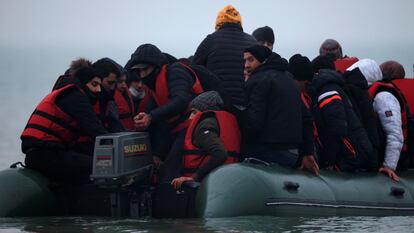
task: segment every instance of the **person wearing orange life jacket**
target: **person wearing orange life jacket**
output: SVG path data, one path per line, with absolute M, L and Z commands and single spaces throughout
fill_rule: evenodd
M 31 116 L 21 136 L 22 144 L 22 150 L 26 155 L 25 162 L 27 167 L 38 171 L 47 177 L 61 181 L 76 182 L 84 182 L 88 181 L 92 166 L 92 154 L 82 154 L 71 150 L 72 145 L 80 134 L 88 135 L 93 138 L 107 132 L 93 111 L 93 105 L 97 99 L 97 95 L 100 91 L 101 77 L 92 67 L 80 68 L 74 75 L 72 83 L 54 91 L 43 99 Z
M 119 118 L 123 126 L 129 131 L 134 131 L 135 127 L 133 119 L 136 113 L 132 95 L 129 90 L 127 83 L 127 75 L 125 71 L 121 73 L 121 75 L 117 81 L 116 88 L 114 94 L 114 100 L 117 106 L 118 111 L 119 115 Z
M 404 113 L 406 108 L 399 95 L 399 94 L 392 85 L 381 82 L 383 79 L 382 73 L 378 64 L 373 59 L 362 59 L 347 69 L 351 71 L 358 68 L 368 83 L 370 96 L 373 98 L 373 107 L 374 111 L 378 117 L 380 125 L 380 136 L 383 135 L 382 139 L 383 143 L 379 143 L 385 147 L 379 148 L 385 152 L 380 153 L 380 157 L 384 156 L 381 167 L 379 171 L 384 173 L 397 182 L 399 178 L 395 172 L 400 158 L 401 151 L 405 149 L 404 142 L 405 134 L 403 129 L 403 125 L 406 118 Z
M 354 57 L 343 56 L 342 52 L 342 48 L 340 44 L 336 40 L 332 39 L 327 39 L 322 43 L 320 47 L 319 54 L 322 56 L 327 56 L 331 58 L 334 62 L 336 70 L 337 71 L 341 73 L 345 73 L 346 69 L 359 60 L 358 58 Z
M 177 190 L 185 181 L 194 181 L 201 182 L 206 175 L 219 166 L 225 164 L 233 163 L 238 161 L 240 149 L 240 133 L 236 118 L 230 113 L 222 110 L 224 105 L 220 95 L 215 91 L 209 91 L 201 94 L 191 101 L 192 113 L 190 116 L 191 122 L 186 132 L 184 143 L 181 145 L 183 153 L 177 154 L 177 161 L 182 161 L 181 176 L 174 177 L 171 183 Z M 179 166 L 174 169 L 179 170 Z M 170 170 L 175 168 L 166 168 Z M 164 177 L 168 181 L 169 179 Z

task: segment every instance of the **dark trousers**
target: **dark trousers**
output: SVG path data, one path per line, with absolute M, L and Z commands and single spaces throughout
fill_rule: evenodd
M 298 159 L 298 155 L 288 150 L 281 150 L 270 148 L 266 146 L 258 144 L 243 144 L 241 150 L 241 155 L 243 159 L 246 158 L 251 157 L 259 159 L 269 163 L 275 163 L 282 166 L 289 167 L 295 167 Z
M 175 178 L 181 176 L 182 159 L 183 153 L 183 148 L 186 131 L 186 129 L 184 129 L 177 133 L 176 139 L 175 140 L 163 164 L 161 174 L 160 180 L 163 181 L 170 181 Z
M 48 149 L 36 149 L 29 150 L 26 154 L 25 161 L 26 166 L 29 168 L 37 171 L 49 178 L 56 181 L 60 182 L 71 183 L 89 183 L 89 177 L 92 171 L 92 156 L 72 151 L 67 151 Z

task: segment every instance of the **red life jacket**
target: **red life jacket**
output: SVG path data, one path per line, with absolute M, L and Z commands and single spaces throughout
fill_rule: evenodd
M 134 104 L 132 99 L 132 95 L 127 88 L 126 93 L 128 95 L 128 99 L 117 89 L 116 88 L 114 95 L 114 100 L 117 106 L 118 111 L 120 120 L 122 124 L 127 130 L 134 131 L 135 129 L 133 118 L 135 114 Z
M 163 106 L 169 103 L 170 99 L 168 87 L 167 74 L 167 65 L 163 65 L 160 72 L 156 78 L 156 84 L 155 91 L 153 95 L 158 106 Z M 187 127 L 189 123 L 188 118 L 190 114 L 191 110 L 189 105 L 186 110 L 182 113 L 167 120 L 168 124 L 172 127 L 172 133 L 178 132 L 178 131 Z M 185 65 L 180 63 L 181 65 L 185 67 L 192 72 L 194 79 L 194 83 L 192 87 L 192 93 L 197 95 L 203 92 L 202 86 L 196 73 L 192 69 Z
M 402 79 L 396 79 L 391 81 L 392 84 L 401 92 L 405 99 L 408 106 L 408 110 L 410 111 L 411 115 L 412 116 L 414 112 L 414 79 L 412 78 L 406 78 Z
M 344 73 L 346 70 L 348 68 L 359 60 L 358 58 L 354 57 L 346 57 L 344 58 L 335 60 L 334 62 L 335 64 L 336 70 L 341 73 Z
M 311 112 L 312 110 L 311 108 L 312 104 L 312 100 L 310 96 L 304 91 L 301 91 L 301 99 L 307 109 Z M 317 127 L 315 122 L 312 118 L 312 123 L 313 135 L 317 142 L 319 146 L 319 147 L 323 148 L 319 135 Z
M 70 84 L 52 92 L 43 99 L 32 114 L 20 138 L 34 138 L 43 141 L 49 141 L 63 144 L 64 145 L 74 141 L 78 136 L 77 132 L 78 124 L 76 120 L 61 110 L 55 103 L 56 98 L 62 93 L 70 89 L 79 89 L 83 94 L 83 90 L 72 84 Z
M 377 94 L 378 93 L 382 91 L 387 91 L 393 94 L 398 100 L 400 104 L 401 108 L 402 132 L 403 131 L 404 142 L 403 146 L 402 151 L 403 152 L 407 150 L 407 138 L 408 134 L 407 127 L 408 120 L 407 117 L 407 103 L 404 96 L 399 89 L 394 86 L 394 85 L 390 83 L 386 83 L 377 81 L 372 84 L 368 91 L 371 98 L 374 98 Z
M 193 175 L 197 170 L 200 167 L 204 164 L 210 159 L 210 155 L 207 155 L 206 152 L 197 147 L 192 143 L 193 139 L 193 134 L 196 127 L 202 116 L 206 114 L 214 114 L 217 120 L 220 130 L 220 139 L 228 153 L 228 157 L 224 163 L 226 164 L 233 163 L 237 162 L 239 157 L 240 149 L 241 138 L 239 129 L 236 118 L 231 114 L 225 111 L 209 111 L 198 113 L 191 121 L 186 133 L 183 148 L 183 162 L 182 167 L 183 175 L 189 177 Z

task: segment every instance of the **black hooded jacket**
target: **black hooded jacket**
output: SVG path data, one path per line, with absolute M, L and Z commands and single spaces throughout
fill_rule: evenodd
M 230 94 L 232 98 L 233 104 L 240 105 L 244 105 L 244 94 L 243 90 L 244 80 L 243 72 L 244 68 L 243 51 L 250 46 L 257 44 L 257 42 L 251 35 L 244 33 L 242 28 L 239 24 L 231 23 L 225 23 L 219 30 L 207 36 L 198 47 L 192 63 L 205 66 L 211 71 L 223 80 L 223 86 Z
M 344 81 L 341 75 L 336 71 L 325 69 L 321 69 L 317 75 L 315 75 L 310 87 L 312 97 L 317 104 L 313 106 L 314 115 L 323 148 L 320 148 L 322 166 L 330 166 L 335 164 L 340 165 L 343 170 L 352 170 L 360 168 L 372 169 L 378 165 L 370 157 L 373 152 L 373 148 L 365 130 L 353 109 L 351 101 L 344 91 Z
M 282 58 L 274 52 L 265 62 L 252 72 L 251 77 L 245 82 L 245 89 L 248 102 L 246 113 L 242 120 L 243 136 L 245 141 L 249 143 L 255 143 L 265 145 L 271 148 L 278 149 L 288 149 L 297 148 L 302 141 L 302 114 L 299 88 L 291 76 L 287 71 L 288 64 L 286 60 Z
M 377 122 L 374 111 L 373 106 L 373 102 L 368 92 L 368 83 L 359 69 L 359 68 L 353 69 L 355 70 L 345 72 L 343 75 L 346 84 L 344 89 L 347 93 L 352 103 L 354 110 L 361 122 L 367 133 L 374 148 L 375 156 L 378 152 L 379 148 L 379 135 L 377 127 Z

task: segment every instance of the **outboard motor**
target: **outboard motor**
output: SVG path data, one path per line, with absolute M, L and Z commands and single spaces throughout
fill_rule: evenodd
M 148 189 L 153 165 L 153 160 L 151 152 L 149 134 L 142 132 L 124 132 L 120 133 L 108 134 L 96 137 L 93 161 L 93 169 L 90 178 L 98 187 L 108 190 L 110 194 L 111 215 L 115 217 L 128 216 L 136 217 L 137 216 L 146 215 L 148 203 L 150 199 L 146 191 Z

